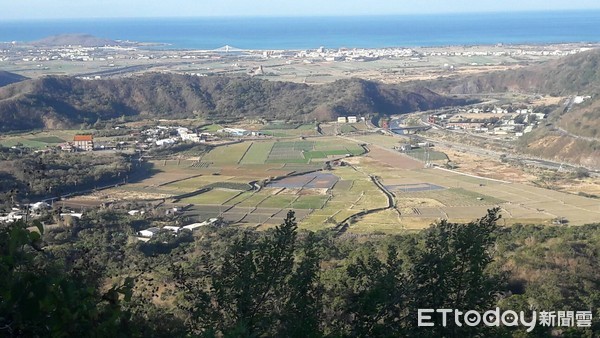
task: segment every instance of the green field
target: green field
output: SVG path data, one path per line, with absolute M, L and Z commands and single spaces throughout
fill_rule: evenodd
M 293 202 L 292 207 L 300 209 L 320 209 L 324 206 L 328 199 L 328 196 L 300 196 L 297 200 Z
M 213 189 L 208 192 L 181 200 L 182 203 L 198 204 L 221 205 L 231 199 L 240 194 L 240 191 L 225 190 L 217 189 Z
M 0 138 L 0 145 L 7 147 L 15 146 L 19 144 L 29 148 L 40 149 L 50 146 L 56 146 L 57 144 L 72 140 L 74 135 L 83 132 L 80 130 L 52 130 L 54 131 L 33 132 L 11 135 Z
M 21 145 L 25 147 L 38 149 L 40 148 L 44 148 L 50 144 L 46 143 L 22 138 L 10 138 L 12 139 L 4 140 L 0 141 L 0 145 L 4 146 L 5 147 L 9 147 Z
M 346 124 L 341 126 L 340 131 L 343 133 L 349 133 L 357 131 L 357 130 L 354 126 L 349 124 Z
M 332 156 L 357 155 L 361 154 L 365 151 L 358 144 L 339 139 L 334 142 L 324 141 L 284 141 L 275 143 L 272 148 L 266 163 L 308 163 L 314 159 L 325 159 Z
M 227 180 L 233 179 L 233 177 L 216 175 L 206 175 L 182 180 L 164 185 L 163 187 L 167 189 L 171 189 L 185 191 L 190 192 L 222 182 L 223 183 L 228 183 Z
M 481 194 L 461 188 L 449 188 L 451 189 L 441 190 L 403 193 L 397 196 L 402 197 L 430 198 L 438 201 L 446 206 L 464 206 L 487 205 L 497 205 L 506 201 L 486 195 Z
M 239 162 L 245 154 L 252 143 L 244 142 L 243 143 L 239 143 L 216 147 L 212 149 L 209 153 L 202 157 L 201 161 L 211 163 L 217 165 L 231 165 L 239 163 Z
M 258 205 L 258 207 L 265 208 L 285 208 L 289 206 L 297 197 L 298 196 L 292 195 L 273 195 Z
M 216 124 L 212 124 L 207 126 L 206 126 L 202 128 L 201 127 L 201 131 L 208 132 L 215 132 L 221 129 L 223 129 L 223 126 Z
M 51 144 L 56 144 L 65 142 L 65 140 L 56 136 L 48 136 L 44 137 L 32 138 L 30 140 L 32 141 Z
M 316 125 L 314 124 L 302 124 L 295 129 L 300 130 L 314 130 L 316 127 Z
M 418 160 L 425 161 L 427 160 L 427 158 L 431 161 L 445 161 L 449 159 L 445 153 L 429 149 L 422 148 L 418 148 L 406 152 L 407 155 L 412 157 Z
M 244 165 L 245 164 L 262 164 L 266 162 L 270 153 L 272 148 L 273 148 L 274 142 L 253 142 L 252 144 L 242 159 L 241 158 L 240 164 Z

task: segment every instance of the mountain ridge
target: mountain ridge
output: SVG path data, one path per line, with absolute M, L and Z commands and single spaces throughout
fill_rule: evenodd
M 467 104 L 467 100 L 442 96 L 424 87 L 404 87 L 384 84 L 358 79 L 339 80 L 329 84 L 317 86 L 287 82 L 270 81 L 247 77 L 201 77 L 168 73 L 147 73 L 139 76 L 101 80 L 86 80 L 69 77 L 48 76 L 18 83 L 0 88 L 0 117 L 5 123 L 0 127 L 0 131 L 64 128 L 125 116 L 174 118 L 200 116 L 215 119 L 239 119 L 247 117 L 260 117 L 271 119 L 314 120 L 326 121 L 344 115 L 396 114 L 437 108 L 443 106 Z

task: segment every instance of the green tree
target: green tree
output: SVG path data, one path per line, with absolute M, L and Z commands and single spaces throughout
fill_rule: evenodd
M 131 295 L 132 279 L 126 279 L 124 285 L 116 285 L 103 293 L 99 293 L 96 288 L 64 272 L 43 249 L 40 234 L 26 229 L 26 224 L 19 221 L 0 229 L 0 335 L 6 336 L 53 337 L 80 336 L 96 337 L 115 336 L 134 336 L 135 330 L 128 325 L 129 314 L 121 310 L 121 300 L 129 301 Z M 42 224 L 36 223 L 38 229 L 42 232 Z
M 452 223 L 444 220 L 433 226 L 424 232 L 424 247 L 413 256 L 413 267 L 411 273 L 414 285 L 414 290 L 411 308 L 414 312 L 412 321 L 416 327 L 417 319 L 417 309 L 449 309 L 486 311 L 492 307 L 496 301 L 494 295 L 501 290 L 502 278 L 486 271 L 494 256 L 493 248 L 498 230 L 497 222 L 500 217 L 499 208 L 489 209 L 487 215 L 480 219 L 466 224 Z M 445 327 L 439 323 L 430 330 L 431 337 L 466 337 L 482 331 L 482 327 L 474 327 L 449 325 Z M 424 328 L 416 328 L 415 333 L 421 332 Z
M 208 336 L 215 334 L 221 334 L 225 336 L 272 336 L 305 337 L 318 336 L 319 310 L 318 304 L 319 298 L 317 278 L 319 259 L 310 239 L 302 250 L 297 250 L 297 225 L 294 212 L 290 211 L 283 223 L 270 234 L 257 241 L 245 233 L 231 245 L 218 265 L 207 254 L 203 258 L 204 271 L 199 276 L 195 276 L 193 271 L 175 267 L 175 278 L 183 292 L 183 299 L 178 306 L 187 314 L 187 322 L 195 332 Z M 304 257 L 300 262 L 296 258 L 296 254 L 301 252 Z

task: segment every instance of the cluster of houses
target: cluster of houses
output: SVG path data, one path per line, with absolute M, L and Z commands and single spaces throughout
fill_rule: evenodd
M 189 128 L 177 126 L 177 127 L 158 126 L 143 131 L 142 134 L 146 136 L 145 142 L 148 144 L 152 144 L 158 146 L 162 146 L 174 144 L 181 142 L 203 143 L 218 139 L 218 137 L 213 134 L 205 132 L 200 132 L 200 133 L 190 130 Z
M 530 132 L 542 121 L 546 118 L 546 114 L 541 112 L 535 112 L 530 108 L 511 110 L 499 107 L 487 108 L 489 109 L 473 108 L 468 110 L 464 109 L 459 109 L 455 111 L 430 115 L 428 118 L 428 122 L 433 125 L 443 128 L 453 130 L 464 130 L 479 133 L 486 133 L 492 135 L 512 135 L 519 137 L 526 133 Z
M 37 218 L 42 216 L 44 212 L 49 210 L 53 207 L 46 202 L 38 202 L 29 204 L 17 205 L 13 206 L 9 212 L 0 214 L 0 223 L 10 223 L 21 220 L 28 219 L 32 219 Z M 65 210 L 59 214 L 62 217 L 68 216 L 77 218 L 81 218 L 83 214 Z
M 183 230 L 188 230 L 192 232 L 200 228 L 205 226 L 214 225 L 219 220 L 216 218 L 211 218 L 203 222 L 189 224 L 181 227 L 175 226 L 165 226 L 161 228 L 157 227 L 153 227 L 139 231 L 138 234 L 139 235 L 138 239 L 143 241 L 147 241 L 162 231 L 170 231 L 176 234 Z

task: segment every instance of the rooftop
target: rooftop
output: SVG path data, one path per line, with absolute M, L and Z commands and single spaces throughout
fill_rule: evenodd
M 73 139 L 73 141 L 93 141 L 93 135 L 75 135 Z

